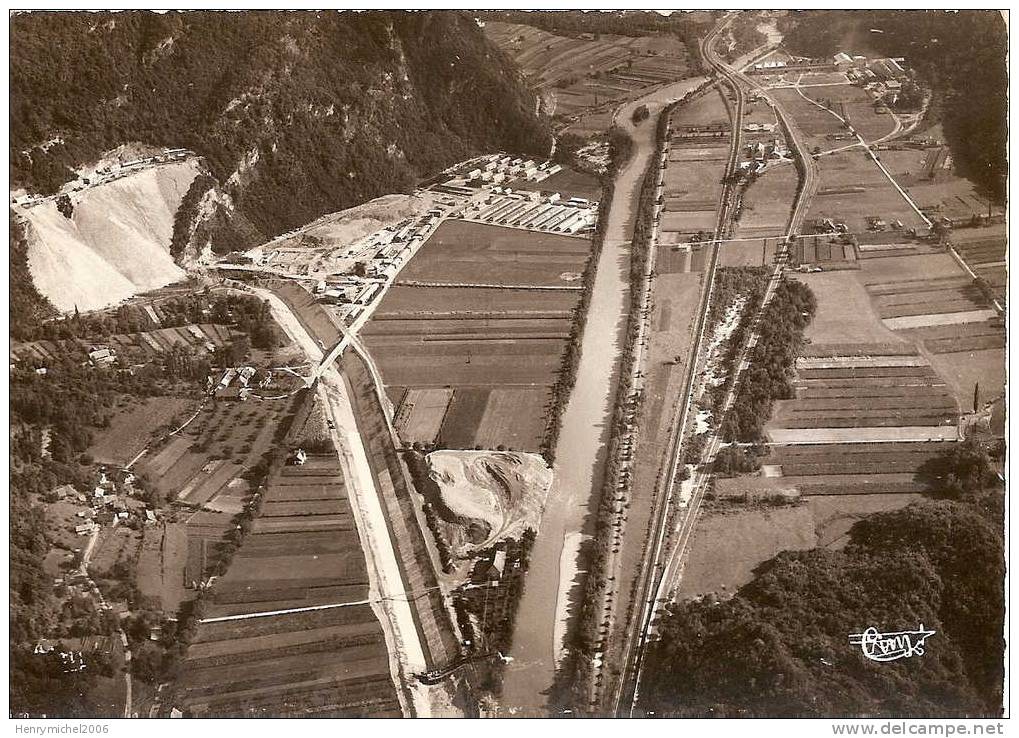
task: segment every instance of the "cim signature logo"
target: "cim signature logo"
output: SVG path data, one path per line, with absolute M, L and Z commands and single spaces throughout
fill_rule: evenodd
M 926 640 L 935 634 L 935 631 L 924 629 L 922 623 L 917 630 L 882 633 L 878 632 L 876 628 L 870 627 L 861 633 L 851 634 L 849 637 L 850 643 L 860 646 L 864 656 L 870 660 L 880 662 L 888 662 L 911 657 L 915 655 L 922 656 L 925 652 L 924 645 Z

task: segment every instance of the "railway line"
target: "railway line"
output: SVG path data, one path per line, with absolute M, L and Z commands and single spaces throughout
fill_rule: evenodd
M 735 377 L 719 414 L 718 427 L 735 402 L 741 375 L 749 365 L 751 353 L 758 340 L 761 317 L 780 283 L 787 256 L 787 242 L 799 232 L 818 183 L 816 167 L 806 147 L 784 111 L 769 98 L 766 91 L 745 75 L 724 62 L 713 49 L 718 34 L 736 16 L 729 14 L 701 41 L 701 53 L 708 65 L 731 86 L 736 97 L 733 113 L 733 134 L 726 183 L 719 211 L 709 268 L 709 288 L 699 316 L 698 339 L 694 360 L 689 367 L 686 400 L 674 427 L 670 450 L 670 466 L 664 491 L 664 499 L 654 513 L 653 546 L 650 557 L 645 561 L 640 584 L 640 617 L 635 631 L 630 631 L 621 680 L 615 698 L 614 715 L 631 717 L 637 714 L 644 657 L 653 635 L 656 616 L 675 586 L 709 480 L 711 465 L 722 444 L 721 434 L 714 432 L 702 451 L 686 513 L 672 532 L 676 534 L 673 545 L 669 546 L 672 500 L 681 459 L 683 433 L 692 404 L 696 371 L 717 263 L 717 241 L 725 238 L 737 206 L 737 189 L 728 176 L 737 170 L 741 145 L 742 118 L 747 91 L 753 89 L 769 100 L 800 163 L 801 184 L 791 210 L 785 241 L 776 257 L 776 265 L 765 292 L 734 366 Z
M 732 176 L 737 170 L 742 143 L 742 119 L 745 108 L 746 90 L 725 74 L 723 65 L 713 51 L 714 41 L 731 19 L 731 14 L 715 27 L 701 42 L 701 52 L 709 66 L 725 78 L 735 96 L 732 112 L 730 151 L 715 225 L 714 240 L 705 247 L 710 250 L 707 265 L 707 286 L 702 295 L 695 332 L 696 338 L 693 360 L 688 363 L 684 394 L 669 441 L 668 468 L 663 484 L 655 496 L 650 541 L 650 554 L 637 578 L 638 604 L 636 629 L 629 629 L 624 643 L 621 674 L 611 698 L 612 713 L 618 716 L 633 716 L 638 698 L 640 676 L 656 610 L 655 606 L 665 570 L 661 562 L 667 547 L 670 514 L 682 455 L 682 439 L 692 405 L 698 366 L 714 288 L 718 257 L 717 241 L 726 237 L 736 210 L 738 188 Z

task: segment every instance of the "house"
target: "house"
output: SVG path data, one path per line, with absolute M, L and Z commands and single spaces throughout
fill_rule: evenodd
M 55 644 L 47 639 L 40 639 L 35 645 L 33 651 L 34 654 L 47 654 L 52 653 L 55 649 Z
M 247 387 L 248 383 L 256 373 L 256 369 L 250 366 L 240 367 L 238 374 L 238 381 L 245 387 Z
M 173 707 L 170 711 L 169 717 L 174 719 L 178 719 L 183 717 L 183 713 L 179 708 Z
M 96 524 L 92 521 L 88 521 L 86 522 L 75 526 L 75 530 L 76 534 L 81 535 L 87 535 L 91 534 L 96 527 Z
M 224 390 L 229 387 L 233 380 L 237 375 L 237 370 L 233 368 L 228 368 L 224 373 L 220 381 L 217 389 Z
M 480 568 L 475 570 L 477 581 L 484 581 L 493 582 L 501 580 L 504 574 L 506 562 L 506 551 L 503 549 L 498 549 L 494 554 L 491 560 L 483 563 Z
M 73 673 L 80 672 L 86 669 L 86 664 L 83 655 L 80 651 L 68 651 L 59 653 L 64 673 Z
M 66 484 L 65 485 L 61 485 L 51 490 L 51 494 L 55 496 L 59 501 L 70 497 L 76 497 L 77 493 L 73 486 Z
M 302 465 L 306 462 L 307 458 L 307 453 L 301 448 L 299 448 L 295 451 L 292 462 L 295 465 Z
M 103 347 L 101 348 L 93 347 L 89 354 L 89 361 L 94 366 L 103 366 L 108 365 L 116 361 L 116 357 L 114 353 L 111 349 Z
M 840 52 L 834 55 L 833 60 L 836 67 L 849 66 L 853 64 L 853 57 L 844 52 Z
M 146 522 L 156 522 L 156 518 L 153 510 L 147 508 L 145 511 Z
M 501 549 L 496 552 L 491 565 L 490 572 L 497 575 L 497 578 L 501 578 L 504 573 L 506 561 L 506 551 Z

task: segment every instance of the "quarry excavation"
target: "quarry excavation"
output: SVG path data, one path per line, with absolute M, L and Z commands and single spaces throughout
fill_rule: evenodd
M 956 723 L 981 729 L 1006 715 L 1007 432 L 1007 15 L 992 10 L 546 10 L 112 11 L 20 11 L 10 14 L 9 653 L 11 719 L 30 731 L 38 720 L 187 719 L 202 733 L 214 718 L 709 718 L 725 733 L 754 731 L 754 719 L 797 719 L 788 729 Z

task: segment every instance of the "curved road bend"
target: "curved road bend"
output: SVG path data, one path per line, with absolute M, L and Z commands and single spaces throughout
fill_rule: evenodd
M 575 562 L 581 536 L 590 526 L 589 513 L 596 512 L 604 462 L 602 451 L 607 439 L 625 331 L 628 293 L 629 247 L 633 232 L 633 215 L 643 178 L 655 148 L 655 123 L 657 111 L 703 83 L 703 77 L 673 83 L 620 107 L 615 120 L 634 140 L 632 157 L 616 176 L 614 195 L 607 217 L 603 246 L 596 269 L 594 287 L 581 344 L 582 349 L 576 381 L 564 413 L 554 466 L 555 480 L 540 525 L 540 532 L 533 548 L 517 618 L 511 651 L 513 661 L 507 664 L 501 702 L 505 712 L 524 715 L 545 714 L 568 614 L 566 595 L 576 581 Z M 650 119 L 636 127 L 632 122 L 632 110 L 645 103 L 652 112 Z

